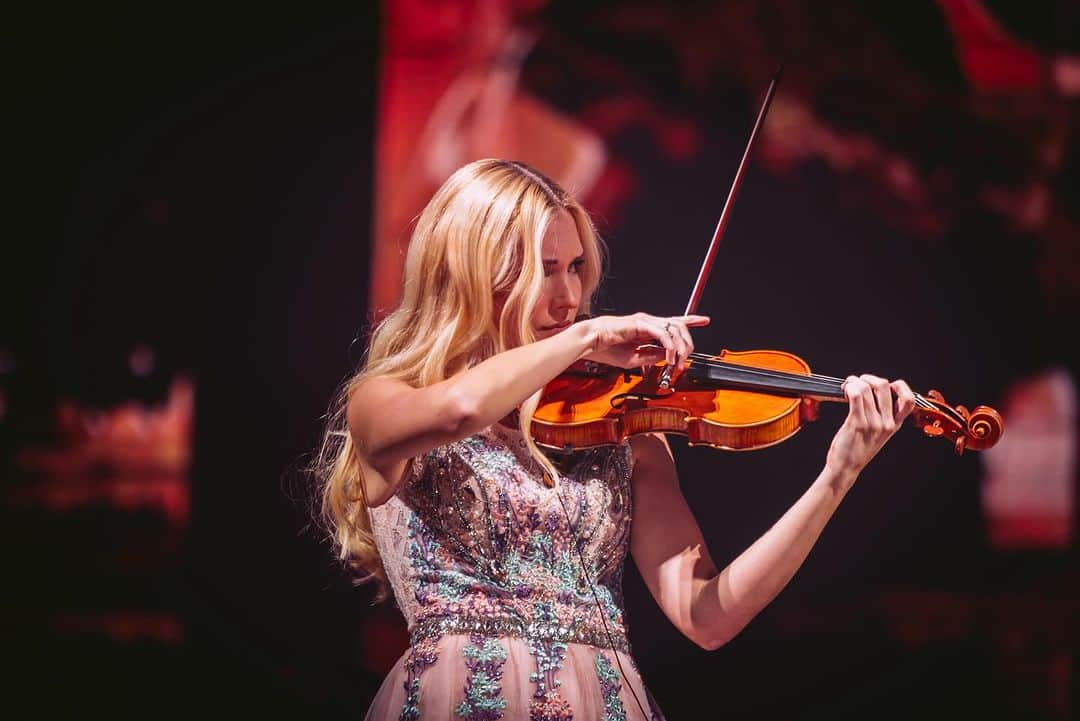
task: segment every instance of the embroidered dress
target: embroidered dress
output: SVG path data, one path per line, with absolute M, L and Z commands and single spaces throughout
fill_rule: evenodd
M 412 643 L 382 685 L 367 714 L 369 721 L 456 719 L 529 719 L 533 721 L 644 721 L 628 682 L 652 721 L 663 719 L 645 688 L 630 654 L 623 614 L 622 569 L 629 545 L 631 509 L 629 444 L 551 456 L 562 476 L 558 490 L 543 485 L 541 468 L 529 454 L 520 432 L 497 423 L 480 433 L 413 459 L 398 493 L 382 506 L 369 510 L 375 537 L 395 598 L 408 623 Z M 620 675 L 618 660 L 628 677 Z

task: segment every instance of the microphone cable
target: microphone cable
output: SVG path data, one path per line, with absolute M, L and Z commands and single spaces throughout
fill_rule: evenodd
M 575 550 L 578 557 L 580 570 L 591 592 L 604 629 L 604 631 L 621 676 L 642 714 L 642 718 L 648 721 L 653 717 L 646 712 L 623 667 L 606 619 L 606 615 L 593 582 L 588 573 L 584 557 L 576 534 L 576 530 L 572 524 L 568 510 L 560 491 L 559 485 L 556 481 L 555 493 L 564 512 Z

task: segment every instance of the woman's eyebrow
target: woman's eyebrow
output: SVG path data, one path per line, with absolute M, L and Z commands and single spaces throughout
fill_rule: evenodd
M 544 265 L 553 265 L 558 263 L 557 257 L 552 259 L 545 259 L 542 261 Z M 581 254 L 572 260 L 571 263 L 577 262 L 585 260 L 585 255 Z

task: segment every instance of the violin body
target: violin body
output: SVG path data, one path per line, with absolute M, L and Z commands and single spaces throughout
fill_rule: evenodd
M 689 444 L 729 450 L 751 450 L 769 447 L 794 436 L 805 422 L 817 419 L 820 401 L 846 402 L 841 379 L 814 375 L 804 360 L 790 353 L 773 350 L 734 352 L 725 350 L 716 356 L 695 356 L 690 365 L 669 388 L 663 385 L 665 365 L 661 364 L 642 370 L 626 370 L 587 361 L 577 363 L 546 386 L 533 416 L 532 435 L 540 446 L 565 450 L 618 444 L 631 435 L 653 432 L 686 434 Z M 970 412 L 962 406 L 950 407 L 938 391 L 930 391 L 926 397 L 919 395 L 911 418 L 927 435 L 952 441 L 956 452 L 985 449 L 995 444 L 1003 431 L 1003 422 L 996 410 L 982 405 Z
M 673 392 L 660 391 L 659 382 L 664 365 L 654 366 L 643 374 L 584 361 L 558 377 L 546 387 L 534 416 L 532 432 L 537 444 L 553 448 L 584 448 L 619 443 L 630 435 L 649 432 L 679 433 L 687 436 L 690 445 L 703 445 L 728 450 L 751 450 L 770 446 L 789 438 L 798 431 L 803 421 L 817 418 L 817 403 L 809 398 L 795 398 L 738 390 L 727 390 L 722 393 L 692 382 L 676 382 Z M 757 368 L 766 368 L 808 375 L 811 369 L 801 358 L 781 351 L 730 352 L 725 350 L 716 358 Z

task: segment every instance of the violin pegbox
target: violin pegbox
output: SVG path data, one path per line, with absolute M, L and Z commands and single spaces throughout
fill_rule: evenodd
M 972 411 L 961 405 L 953 407 L 948 404 L 942 394 L 936 390 L 930 390 L 926 396 L 916 394 L 916 406 L 912 413 L 913 421 L 930 437 L 940 437 L 953 442 L 955 453 L 960 456 L 965 450 L 983 450 L 996 444 L 1003 432 L 1004 424 L 1001 415 L 995 410 L 987 406 L 978 406 Z

